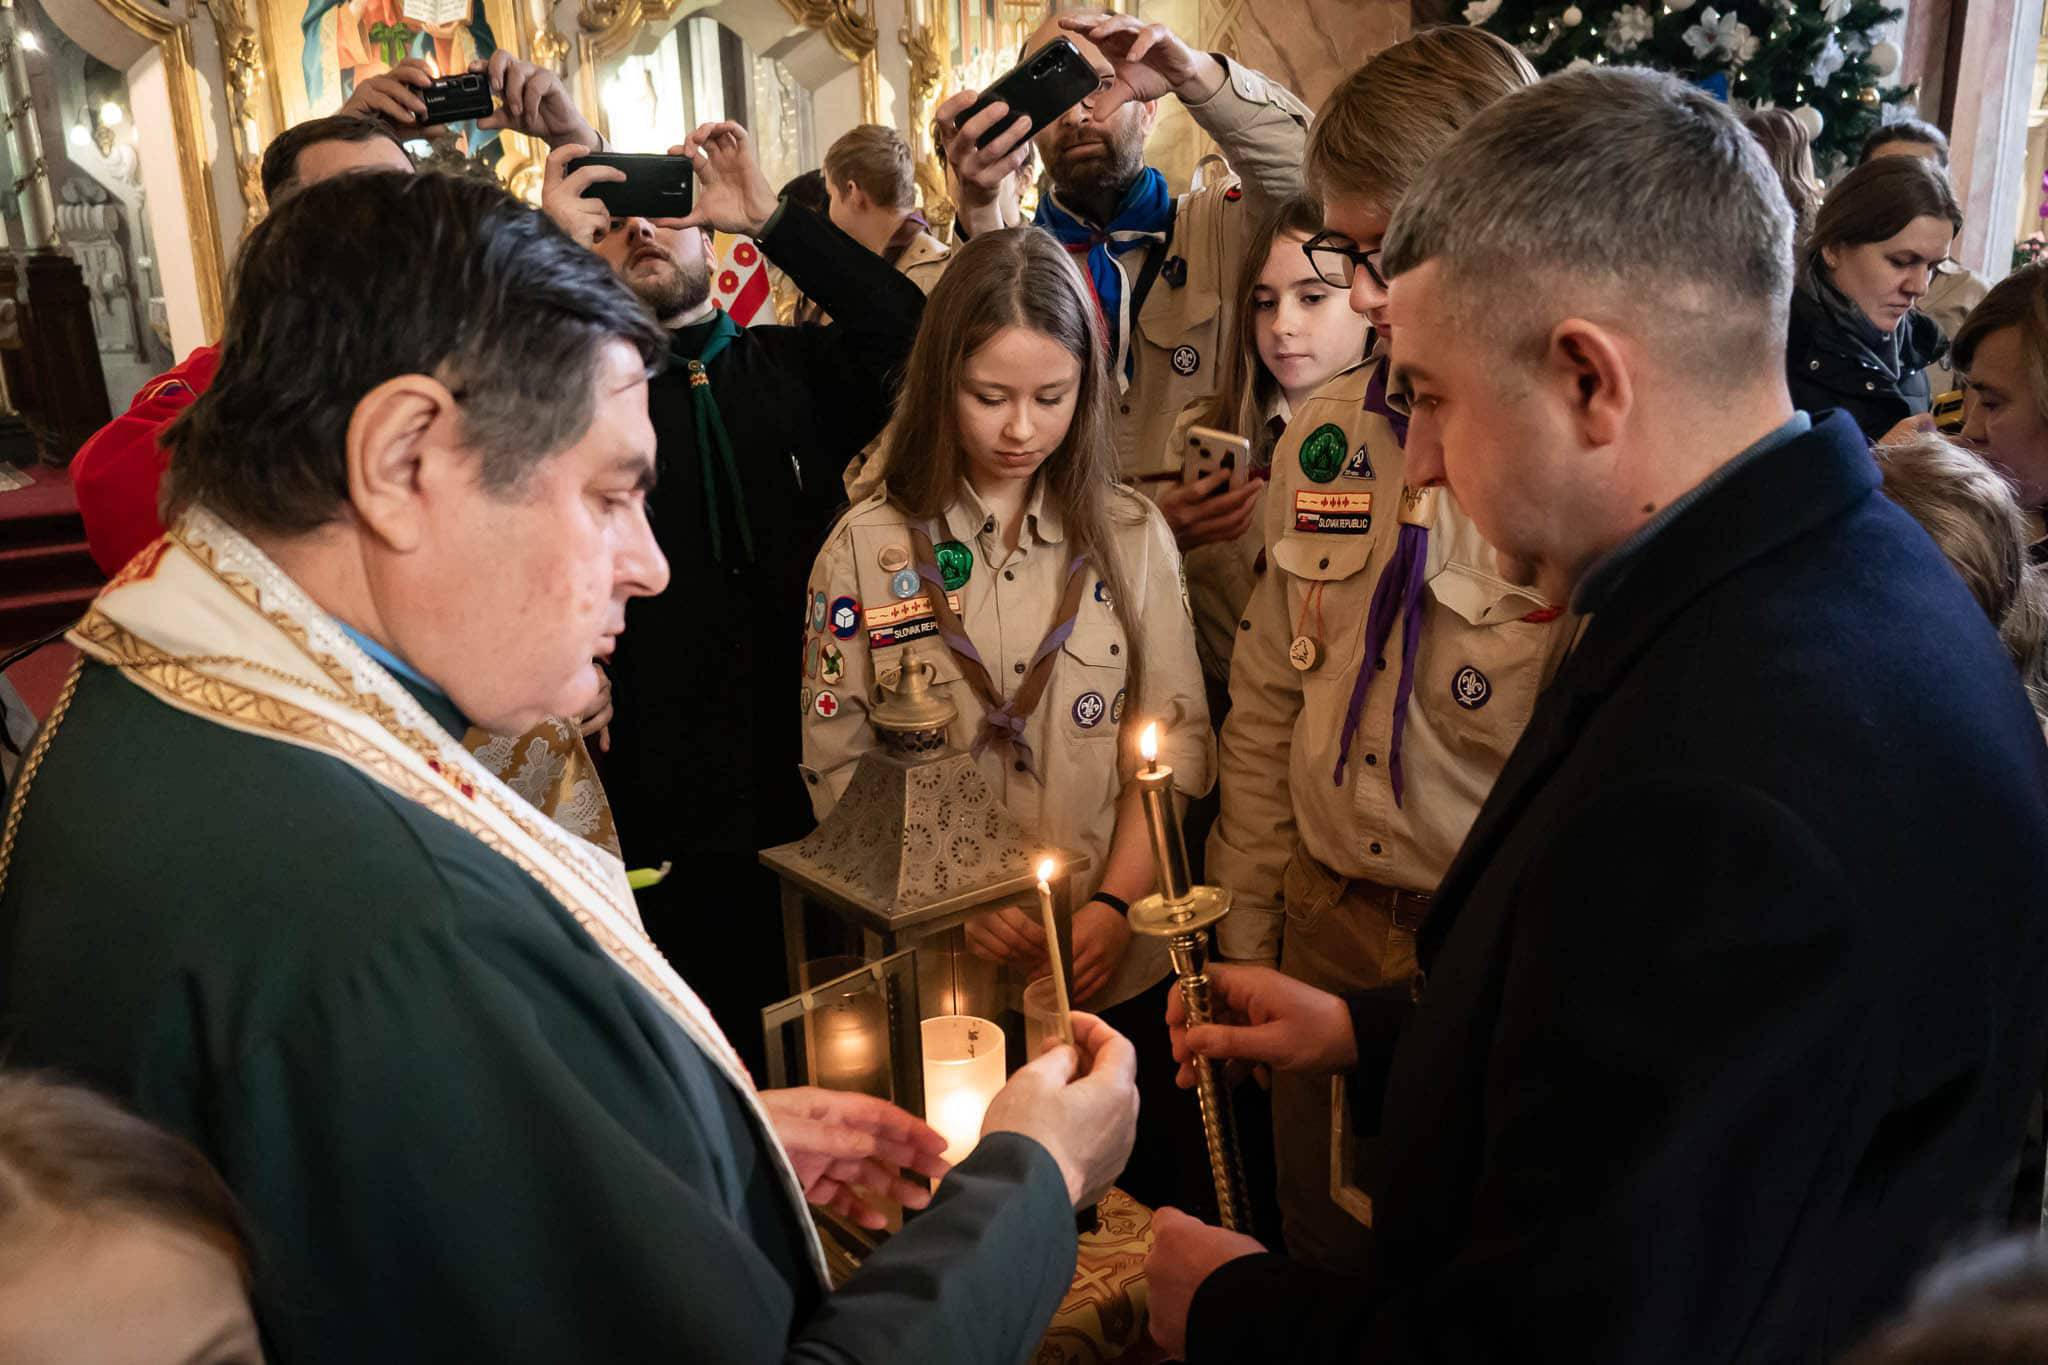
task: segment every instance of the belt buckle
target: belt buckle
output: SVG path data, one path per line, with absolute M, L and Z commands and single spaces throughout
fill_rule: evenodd
M 1427 921 L 1431 903 L 1431 898 L 1403 890 L 1395 890 L 1389 910 L 1396 928 L 1412 933 L 1419 931 Z

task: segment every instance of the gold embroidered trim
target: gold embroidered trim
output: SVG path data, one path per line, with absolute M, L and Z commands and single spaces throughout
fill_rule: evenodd
M 0 834 L 0 896 L 4 896 L 5 887 L 20 824 L 24 816 L 29 789 L 61 722 L 69 708 L 79 682 L 83 664 L 80 658 L 74 664 L 51 710 L 18 772 L 15 787 Z

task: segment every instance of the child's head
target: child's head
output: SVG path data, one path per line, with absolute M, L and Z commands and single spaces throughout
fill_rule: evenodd
M 1377 249 L 1394 208 L 1432 157 L 1476 114 L 1507 94 L 1536 82 L 1535 70 L 1516 48 L 1484 30 L 1459 25 L 1427 29 L 1375 55 L 1342 83 L 1323 104 L 1312 129 L 1304 166 L 1306 188 L 1323 203 L 1325 226 L 1363 250 Z M 1385 288 L 1363 268 L 1352 277 L 1353 306 L 1384 332 Z
M 225 1185 L 196 1149 L 86 1090 L 27 1075 L 0 1074 L 0 1360 L 46 1362 L 50 1365 L 257 1365 L 263 1356 L 248 1299 L 249 1259 L 241 1214 Z
M 982 488 L 1008 480 L 1029 481 L 1043 471 L 1054 491 L 1110 482 L 1116 474 L 1108 413 L 1109 400 L 1097 309 L 1069 255 L 1050 235 L 1034 229 L 1011 229 L 979 235 L 955 253 L 930 299 L 906 368 L 895 422 L 888 436 L 888 483 L 891 494 L 921 515 L 935 516 L 952 500 L 962 480 Z
M 1322 228 L 1319 206 L 1303 195 L 1277 203 L 1254 228 L 1235 285 L 1238 313 L 1231 346 L 1226 352 L 1217 392 L 1200 423 L 1250 436 L 1276 398 L 1284 395 L 1292 408 L 1365 354 L 1368 322 L 1350 308 L 1346 294 L 1320 279 L 1302 247 Z

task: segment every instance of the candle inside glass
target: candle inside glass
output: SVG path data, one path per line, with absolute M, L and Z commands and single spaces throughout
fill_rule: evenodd
M 925 1019 L 921 1024 L 926 1121 L 946 1139 L 945 1161 L 955 1164 L 965 1159 L 977 1143 L 986 1108 L 1006 1081 L 1004 1033 L 994 1022 L 973 1016 L 953 1015 Z

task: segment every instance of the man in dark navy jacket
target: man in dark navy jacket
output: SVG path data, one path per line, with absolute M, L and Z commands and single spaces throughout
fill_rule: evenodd
M 1154 1332 L 1191 1360 L 1829 1360 L 1900 1303 L 1914 1271 L 1996 1206 L 2048 1040 L 2048 751 L 2007 656 L 1972 599 L 1919 528 L 1884 497 L 1860 433 L 1844 415 L 1795 412 L 1781 376 L 1792 222 L 1767 165 L 1723 107 L 1666 76 L 1602 70 L 1563 75 L 1502 101 L 1466 128 L 1396 213 L 1387 241 L 1396 386 L 1410 404 L 1409 479 L 1445 482 L 1486 536 L 1586 619 L 1581 635 L 1477 819 L 1420 939 L 1421 992 L 1341 1001 L 1253 968 L 1217 971 L 1225 1014 L 1257 1025 L 1188 1030 L 1179 1049 L 1350 1073 L 1356 1119 L 1376 1140 L 1374 1254 L 1356 1281 L 1295 1268 L 1246 1239 L 1162 1212 L 1150 1272 Z

